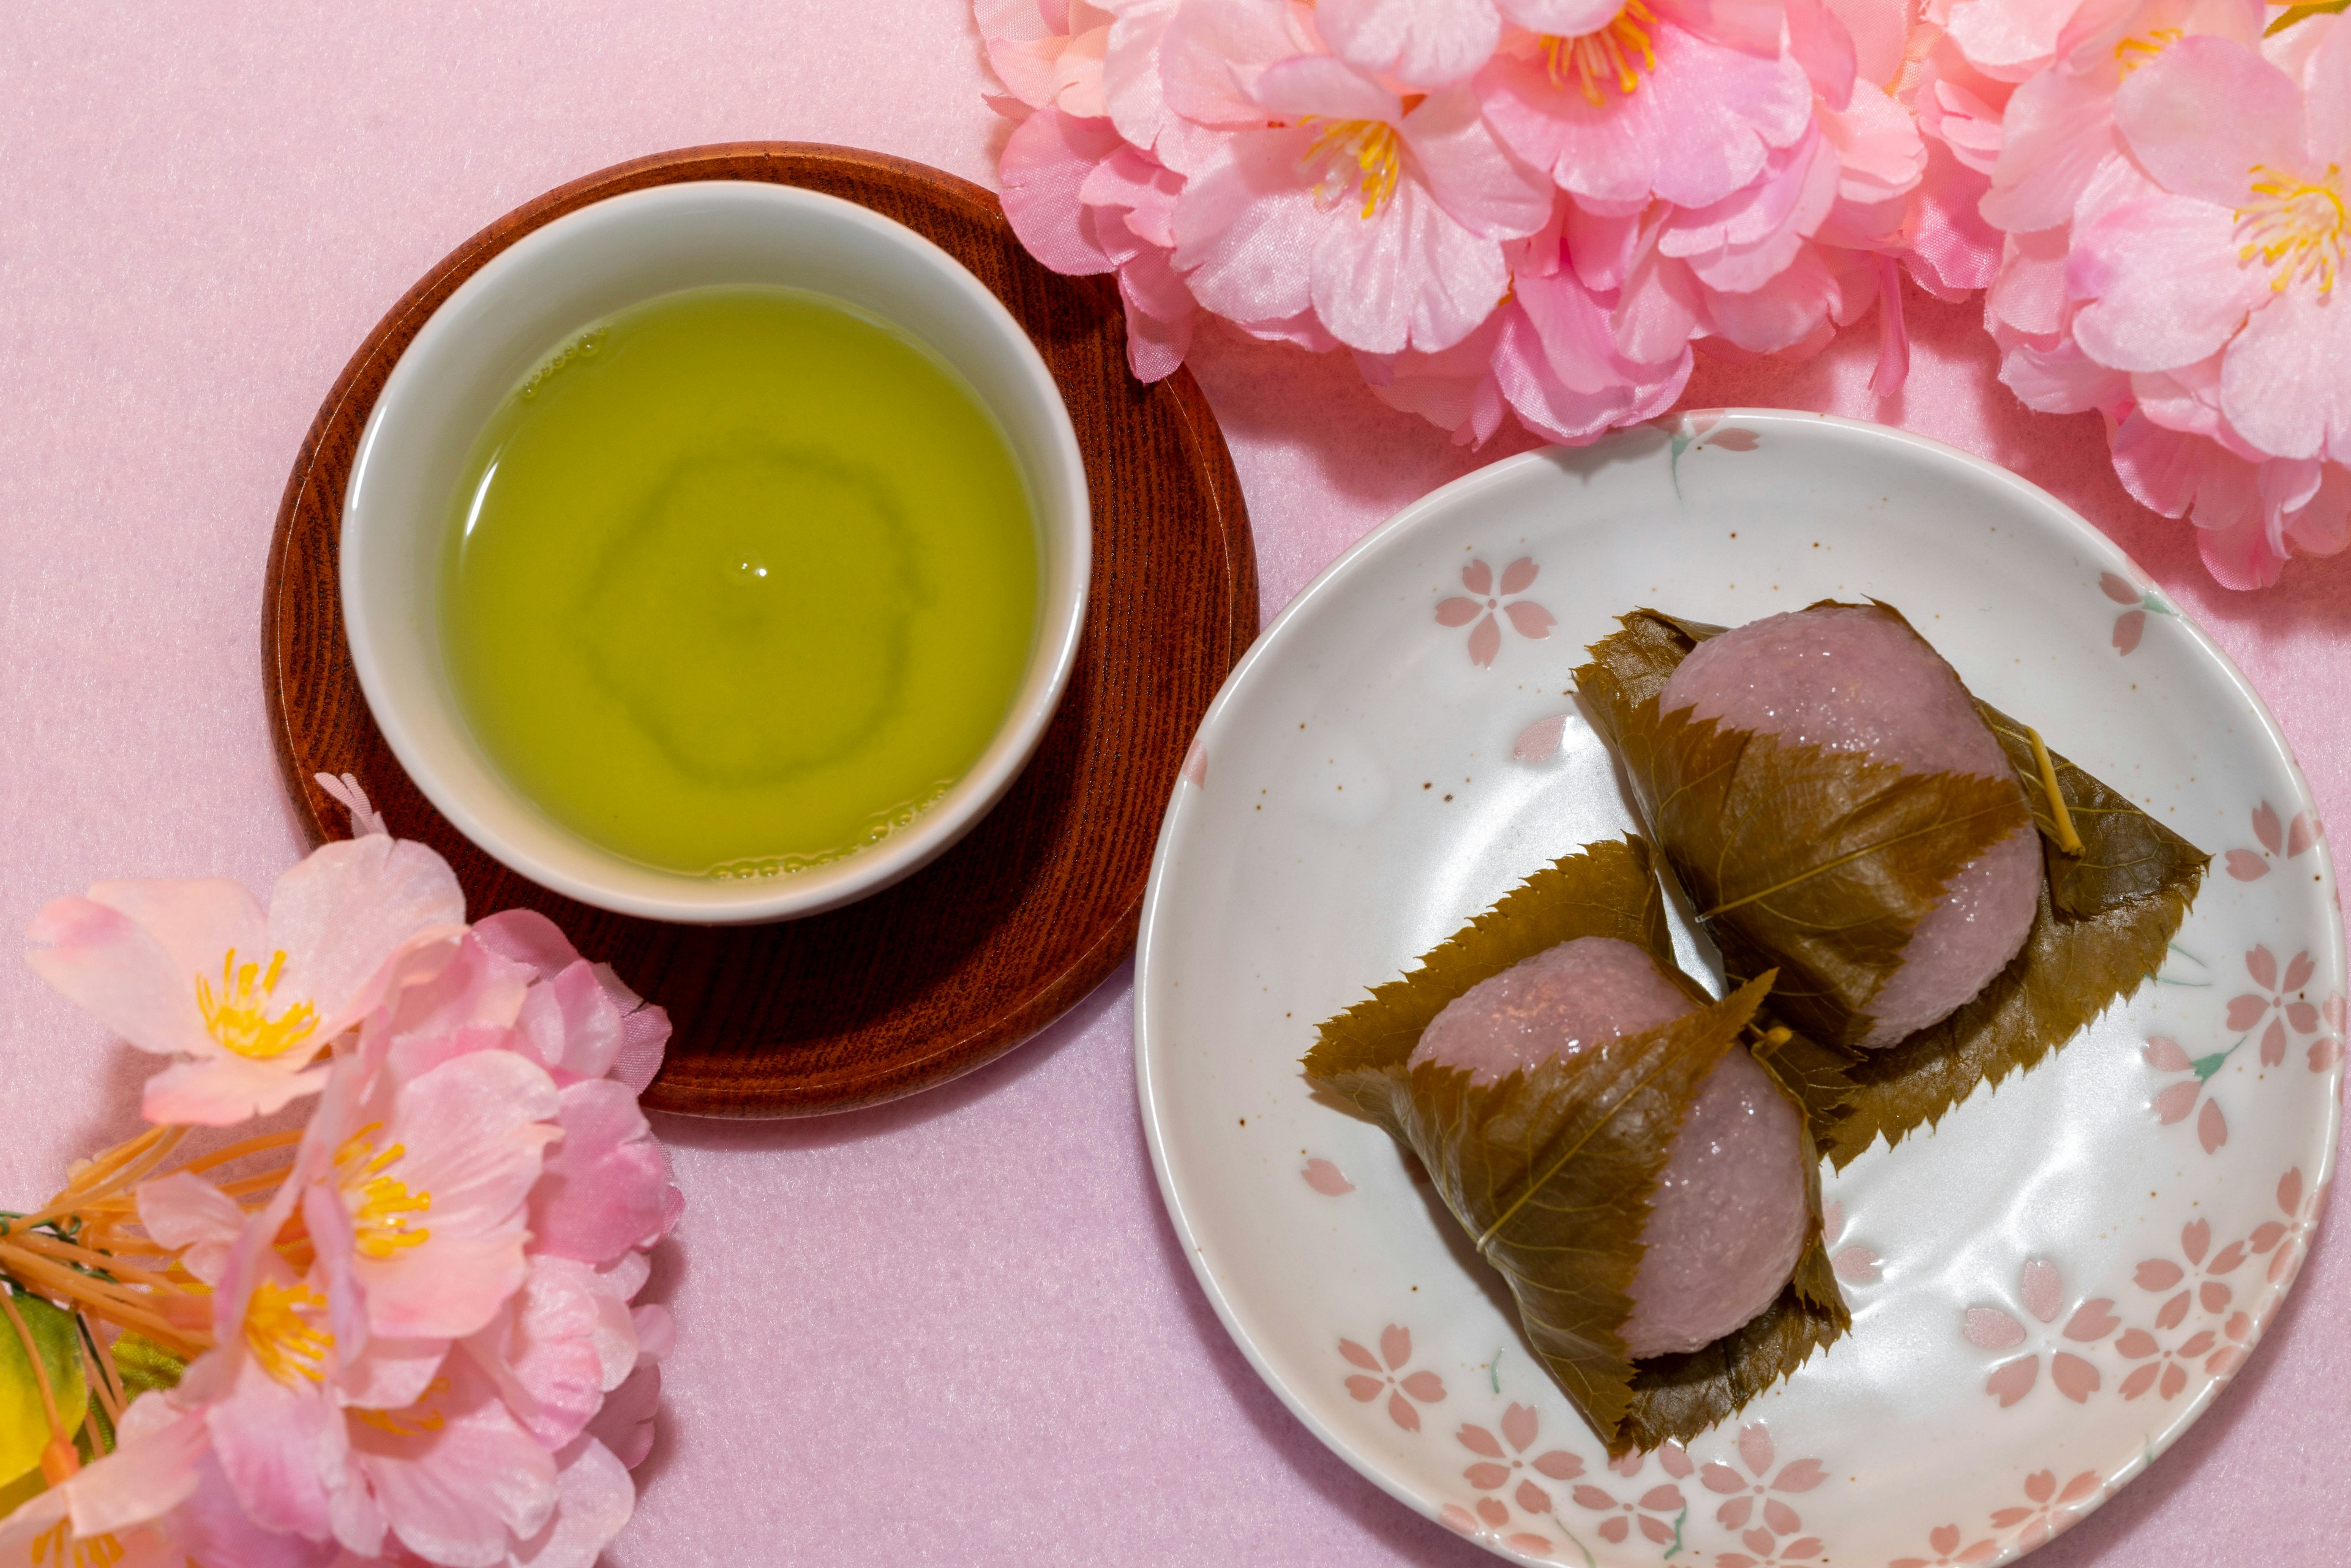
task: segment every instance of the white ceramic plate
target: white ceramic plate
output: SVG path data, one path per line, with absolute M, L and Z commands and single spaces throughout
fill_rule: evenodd
M 1142 927 L 1136 1017 L 1140 1095 L 1165 1198 L 1207 1295 L 1256 1368 L 1319 1437 L 1400 1500 L 1507 1555 L 1583 1564 L 1991 1563 L 2032 1548 L 2126 1483 L 2206 1408 L 2257 1340 L 2304 1255 L 2335 1145 L 2346 982 L 2335 879 L 2304 781 L 2273 721 L 2235 668 L 2114 546 L 2043 491 L 1964 454 L 1895 431 L 1801 414 L 1740 411 L 1497 463 L 1409 507 L 1337 561 L 1269 628 L 1211 710 L 1164 828 Z M 1614 1465 L 1526 1349 L 1506 1295 L 1384 1133 L 1311 1098 L 1298 1065 L 1322 1019 L 1359 999 L 1552 858 L 1636 824 L 1603 744 L 1575 711 L 1569 673 L 1619 612 L 1642 604 L 1732 624 L 1834 595 L 1900 607 L 1985 700 L 2035 724 L 2054 745 L 2215 856 L 2210 873 L 2161 974 L 2032 1072 L 1966 1101 L 1929 1134 L 1871 1150 L 1826 1184 L 1833 1253 L 1855 1318 L 1853 1334 L 1692 1445 Z M 1711 953 L 1684 926 L 1684 964 L 1719 977 Z

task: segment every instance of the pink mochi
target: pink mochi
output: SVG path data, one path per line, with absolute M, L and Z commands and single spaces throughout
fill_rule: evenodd
M 1687 708 L 1698 717 L 1834 751 L 1861 752 L 1907 770 L 2013 778 L 2007 756 L 1949 665 L 1917 633 L 1891 616 L 1860 606 L 1828 606 L 1774 615 L 1700 642 L 1667 682 L 1660 697 L 1660 713 Z M 2043 874 L 2038 833 L 2028 824 L 1955 870 L 1939 902 L 1915 928 L 1900 965 L 1865 1006 L 1874 1025 L 1858 1044 L 1869 1048 L 1889 1045 L 1943 1019 L 1982 989 L 2021 950 L 2034 918 Z
M 1633 1310 L 1620 1331 L 1633 1358 L 1698 1349 L 1744 1325 L 1778 1297 L 1803 1250 L 1811 1229 L 1800 1113 L 1743 1048 L 1734 1048 L 1706 1079 L 1672 1146 L 1642 1234 L 1643 1257 L 1631 1289 Z M 1472 988 L 1452 1001 L 1425 1030 L 1407 1064 L 1431 1061 L 1469 1070 L 1473 1083 L 1490 1083 L 1516 1071 L 1658 1027 L 1697 1009 L 1641 947 L 1611 938 L 1585 937 L 1555 946 Z

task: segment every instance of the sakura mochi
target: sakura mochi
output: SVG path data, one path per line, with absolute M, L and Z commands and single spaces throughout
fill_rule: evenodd
M 1618 1332 L 1634 1359 L 1698 1349 L 1743 1326 L 1778 1298 L 1811 1237 L 1802 1115 L 1744 1048 L 1732 1047 L 1708 1073 L 1689 1107 L 1649 1201 L 1630 1313 Z M 1446 1007 L 1424 1031 L 1408 1061 L 1468 1069 L 1473 1083 L 1490 1084 L 1511 1073 L 1657 1028 L 1697 1011 L 1699 1005 L 1641 948 L 1627 941 L 1590 936 L 1557 945 L 1468 989 Z
M 1952 668 L 1901 618 L 1873 605 L 1827 604 L 1765 618 L 1699 642 L 1664 685 L 1658 709 L 1833 752 L 1858 753 L 1913 773 L 2011 779 L 2012 765 Z M 1889 1045 L 1938 1021 L 1977 994 L 2017 956 L 2032 925 L 2043 874 L 2038 835 L 2026 820 L 1981 852 L 1951 865 L 1938 902 L 1917 925 L 1896 967 L 1873 993 L 1843 998 L 1872 1021 L 1854 1044 L 1868 1050 Z

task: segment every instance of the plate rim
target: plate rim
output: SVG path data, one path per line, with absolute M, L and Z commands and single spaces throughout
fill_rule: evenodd
M 1562 452 L 1581 454 L 1666 435 L 1689 416 L 1708 416 L 1750 426 L 1822 429 L 1916 456 L 1953 461 L 2009 490 L 2076 543 L 2101 567 L 2152 580 L 2116 543 L 2048 490 L 1984 457 L 1917 433 L 1865 421 L 1785 408 L 1680 409 L 1644 425 L 1615 431 L 1582 448 L 1545 446 L 1503 458 L 1439 486 L 1401 508 L 1343 551 L 1273 617 L 1229 675 L 1200 723 L 1195 749 L 1205 749 L 1222 716 L 1262 664 L 1279 656 L 1294 622 L 1311 613 L 1363 558 L 1426 521 L 1534 466 L 1551 465 Z M 1177 856 L 1188 813 L 1180 794 L 1162 821 L 1137 934 L 1133 1012 L 1138 1105 L 1159 1194 L 1194 1276 L 1227 1333 L 1260 1380 L 1320 1442 L 1367 1480 L 1421 1517 L 1438 1522 L 1437 1516 L 1358 1447 L 1322 1420 L 1270 1367 L 1267 1356 L 1238 1321 L 1235 1309 L 1205 1262 L 1203 1248 L 1171 1176 L 1165 1146 L 1164 1111 L 1154 1092 L 1152 1004 L 1155 933 L 1161 921 L 1167 868 Z M 2284 760 L 2305 800 L 2311 794 L 2299 760 L 2276 717 L 2234 661 L 2193 618 L 2177 614 L 2199 652 L 2219 667 Z M 2210 1380 L 2076 1516 L 2087 1518 L 2160 1458 L 2236 1380 L 2233 1376 Z M 2337 892 L 2325 907 L 2330 946 L 2346 974 L 2345 922 L 2330 845 L 2323 834 L 2316 844 L 2321 872 Z M 2313 1184 L 2322 1193 L 2331 1186 L 2342 1133 L 2343 1104 L 2340 1088 L 2327 1100 L 2323 1153 Z M 1992 1568 L 2023 1556 L 2011 1541 L 1984 1564 Z M 1507 1561 L 1529 1561 L 1503 1548 L 1472 1538 L 1475 1544 Z M 2281 1308 L 2299 1280 L 2290 1280 L 2274 1300 Z

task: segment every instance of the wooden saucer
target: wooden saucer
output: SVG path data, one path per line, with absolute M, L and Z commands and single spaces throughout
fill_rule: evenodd
M 1081 998 L 1130 952 L 1158 827 L 1199 718 L 1259 626 L 1254 550 L 1238 484 L 1212 413 L 1187 371 L 1144 387 L 1126 370 L 1120 298 L 1111 279 L 1053 274 L 1022 250 L 993 194 L 961 179 L 887 155 L 809 143 L 739 143 L 672 152 L 619 165 L 546 193 L 471 237 L 418 282 L 370 334 L 330 392 L 292 469 L 272 545 L 264 612 L 265 668 L 280 760 L 316 838 L 344 837 L 347 812 L 314 781 L 317 774 L 355 774 L 396 835 L 426 841 L 454 865 L 475 915 L 521 904 L 548 914 L 587 956 L 610 961 L 629 985 L 667 1009 L 675 1027 L 664 1068 L 643 1098 L 649 1108 L 715 1116 L 779 1117 L 852 1109 L 917 1092 L 977 1067 L 1029 1037 Z M 858 904 L 799 922 L 742 929 L 663 925 L 592 909 L 538 886 L 485 855 L 431 808 L 391 755 L 363 700 L 344 635 L 337 581 L 340 509 L 359 437 L 385 378 L 425 319 L 475 268 L 524 235 L 592 201 L 646 186 L 700 180 L 757 180 L 812 189 L 868 205 L 940 244 L 995 292 L 1030 334 L 1056 377 L 1075 426 L 1094 504 L 1093 572 L 1085 633 L 1065 699 L 1030 765 L 995 810 L 939 862 Z

